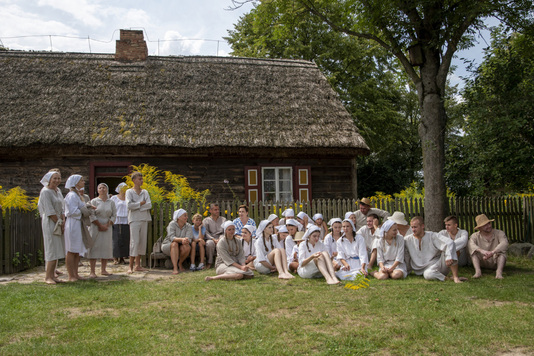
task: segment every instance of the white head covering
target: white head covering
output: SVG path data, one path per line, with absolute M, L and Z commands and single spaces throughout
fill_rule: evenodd
M 256 229 L 253 225 L 247 225 L 249 224 L 245 225 L 244 225 L 242 229 L 247 229 L 251 234 L 255 234 L 254 233 Z
M 314 214 L 312 219 L 315 221 L 318 219 L 324 219 L 322 214 L 320 213 L 316 213 L 315 216 Z
M 270 223 L 271 222 L 275 220 L 275 219 L 279 217 L 275 214 L 271 214 L 267 219 Z
M 346 211 L 345 218 L 346 219 L 350 219 L 350 215 L 351 216 L 355 213 L 353 212 L 349 212 L 351 211 L 347 212 Z
M 118 193 L 120 193 L 121 189 L 125 186 L 127 186 L 127 184 L 123 182 L 122 182 L 116 187 L 115 191 Z
M 82 179 L 82 176 L 77 174 L 73 174 L 75 175 L 71 175 L 67 180 L 65 184 L 65 187 L 68 189 L 74 188 L 78 182 Z
M 44 175 L 40 182 L 44 187 L 47 187 L 51 178 L 54 174 L 61 174 L 58 172 L 54 171 L 50 171 Z
M 356 233 L 356 229 L 353 222 L 349 219 L 347 218 L 342 221 L 344 222 L 349 222 L 351 224 L 353 232 L 354 232 L 355 235 Z
M 303 219 L 305 218 L 303 217 L 308 217 L 309 220 L 309 216 L 304 212 L 302 211 L 298 213 L 297 216 L 298 218 Z
M 98 186 L 103 185 L 105 186 L 109 194 L 109 186 L 105 183 L 99 183 L 97 186 L 98 189 Z
M 287 217 L 293 217 L 295 216 L 294 211 L 292 208 L 289 208 L 287 209 L 282 212 L 282 216 Z
M 287 219 L 286 222 L 286 226 L 289 225 L 295 226 L 297 227 L 302 224 L 300 224 L 294 219 Z
M 179 209 L 175 211 L 174 210 L 173 216 L 173 220 L 177 220 L 179 218 L 184 214 L 187 213 L 185 209 Z
M 396 224 L 396 222 L 391 219 L 389 219 L 380 227 L 379 236 L 379 237 L 384 238 L 386 232 L 389 231 L 392 226 Z
M 271 222 L 270 222 L 267 220 L 262 220 L 259 224 L 257 229 L 256 232 L 256 236 L 258 237 L 261 235 L 263 238 L 263 232 L 265 229 Z
M 391 220 L 400 225 L 409 225 L 405 218 L 405 217 L 404 213 L 396 211 L 396 212 L 392 213 L 394 214 L 386 219 Z
M 288 230 L 286 225 L 281 225 L 283 226 L 276 226 L 275 228 L 279 229 L 278 230 L 278 232 L 283 233 L 288 233 Z
M 224 232 L 226 232 L 226 229 L 231 226 L 234 226 L 235 228 L 235 224 L 232 221 L 228 220 L 224 222 L 222 226 Z
M 333 218 L 329 220 L 327 224 L 330 226 L 331 226 L 335 223 L 337 222 L 342 223 L 342 220 L 339 218 Z
M 316 231 L 320 231 L 320 228 L 314 225 L 307 229 L 306 233 L 304 234 L 303 239 L 304 241 L 308 240 L 309 237 L 312 233 Z

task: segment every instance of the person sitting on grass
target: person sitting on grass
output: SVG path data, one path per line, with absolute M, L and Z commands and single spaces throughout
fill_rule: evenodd
M 279 226 L 279 221 L 280 221 L 279 217 L 275 214 L 271 214 L 267 219 L 268 221 L 272 223 L 275 228 L 278 226 Z
M 254 262 L 253 262 L 256 258 L 256 252 L 254 244 L 255 244 L 255 238 L 253 238 L 253 234 L 256 230 L 254 226 L 250 225 L 245 225 L 242 229 L 242 246 L 245 256 L 245 263 L 249 269 L 254 270 Z
M 303 238 L 305 240 L 299 245 L 298 252 L 298 261 L 299 259 L 298 275 L 302 278 L 319 278 L 324 277 L 327 283 L 332 285 L 340 283 L 339 279 L 336 276 L 331 261 L 330 257 L 323 243 L 319 241 L 321 230 L 318 226 L 312 226 L 307 231 Z
M 259 273 L 266 274 L 278 272 L 280 279 L 290 279 L 295 278 L 289 272 L 287 268 L 287 259 L 285 251 L 280 245 L 277 238 L 273 238 L 273 225 L 267 220 L 262 220 L 259 225 L 256 232 L 256 239 L 255 246 L 257 257 L 254 261 L 254 266 Z
M 467 266 L 467 258 L 466 247 L 468 242 L 469 236 L 467 231 L 458 228 L 458 218 L 455 216 L 449 216 L 444 219 L 446 229 L 440 231 L 439 234 L 447 237 L 454 241 L 457 254 L 458 258 L 458 266 Z
M 320 241 L 323 242 L 324 242 L 324 237 L 325 237 L 328 230 L 328 228 L 322 214 L 320 213 L 315 213 L 317 214 L 313 215 L 312 220 L 314 221 L 315 225 L 319 227 L 320 229 Z
M 303 233 L 298 231 L 298 227 L 299 223 L 294 219 L 288 219 L 285 226 L 287 227 L 288 235 L 281 246 L 284 248 L 286 255 L 286 259 L 288 263 L 287 267 L 290 272 L 297 272 L 299 264 L 298 259 L 298 248 L 299 247 L 295 248 L 298 242 L 302 240 Z
M 341 265 L 338 260 L 337 242 L 342 235 L 342 220 L 339 218 L 332 218 L 328 223 L 331 227 L 332 232 L 325 236 L 324 243 L 328 253 L 331 257 L 333 267 L 336 271 L 340 269 Z
M 173 266 L 173 274 L 178 274 L 185 271 L 182 263 L 190 256 L 191 248 L 191 242 L 193 238 L 193 233 L 191 225 L 187 223 L 188 217 L 187 212 L 183 209 L 178 209 L 173 214 L 173 219 L 167 227 L 167 235 L 162 244 L 161 249 L 164 254 L 171 257 L 171 259 Z M 191 263 L 194 264 L 194 259 Z
M 343 235 L 337 242 L 338 258 L 342 266 L 336 273 L 337 277 L 342 280 L 355 280 L 358 275 L 361 274 L 367 277 L 368 273 L 366 267 L 368 260 L 367 252 L 364 239 L 361 235 L 357 235 L 355 227 L 353 223 L 350 219 L 345 219 L 342 223 Z
M 376 244 L 377 259 L 379 270 L 373 274 L 376 279 L 384 280 L 389 278 L 396 279 L 405 278 L 407 275 L 407 270 L 404 261 L 404 239 L 399 233 L 398 235 L 397 224 L 392 220 L 387 220 L 382 226 L 379 233 L 380 237 Z
M 190 270 L 203 270 L 205 267 L 204 263 L 205 261 L 205 252 L 206 240 L 205 242 L 206 230 L 203 224 L 203 219 L 201 214 L 197 213 L 192 217 L 193 227 L 192 225 L 193 239 L 191 245 L 191 253 L 190 257 L 191 263 Z M 200 262 L 197 268 L 195 265 L 195 259 L 198 254 L 200 258 Z
M 363 236 L 365 242 L 369 260 L 368 269 L 372 269 L 376 261 L 376 254 L 377 256 L 376 248 L 374 244 L 379 238 L 380 229 L 379 227 L 380 221 L 378 215 L 373 213 L 368 215 L 366 219 L 366 225 L 360 228 L 356 233 Z
M 453 274 L 454 283 L 462 283 L 458 275 L 457 255 L 455 249 L 454 242 L 450 239 L 433 232 L 426 232 L 424 229 L 424 221 L 422 217 L 417 216 L 411 219 L 411 228 L 414 234 L 408 235 L 404 238 L 405 244 L 405 260 L 408 270 L 412 269 L 416 275 L 423 275 L 426 280 L 436 280 L 444 281 L 450 268 Z
M 475 272 L 472 278 L 480 278 L 482 274 L 481 268 L 487 268 L 496 270 L 495 278 L 499 279 L 503 278 L 503 270 L 506 263 L 506 252 L 508 248 L 508 240 L 504 232 L 493 228 L 492 225 L 493 220 L 489 220 L 485 214 L 481 214 L 476 217 L 476 227 L 479 231 L 471 235 L 468 244 L 468 249 L 471 256 Z
M 254 277 L 254 273 L 245 265 L 245 257 L 241 243 L 235 236 L 235 226 L 232 221 L 227 221 L 222 224 L 223 231 L 223 235 L 219 240 L 217 244 L 217 257 L 215 262 L 216 276 L 209 276 L 205 277 L 205 281 L 215 280 L 219 279 L 226 280 L 231 280 L 250 279 Z

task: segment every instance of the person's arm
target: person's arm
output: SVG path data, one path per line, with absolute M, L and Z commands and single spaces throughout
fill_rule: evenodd
M 209 219 L 207 218 L 203 220 L 202 225 L 205 229 L 205 233 L 204 237 L 207 242 L 207 240 L 211 240 L 214 238 L 210 229 L 210 224 L 209 220 L 213 220 L 211 218 Z
M 466 247 L 468 242 L 468 232 L 465 230 L 463 230 L 459 229 L 455 240 L 455 244 L 457 252 L 462 249 Z
M 143 190 L 143 196 L 145 203 L 138 209 L 141 211 L 150 210 L 152 207 L 150 195 L 147 190 Z
M 437 249 L 442 251 L 442 253 L 445 253 L 445 261 L 447 266 L 451 266 L 457 259 L 456 248 L 454 242 L 450 237 L 441 235 L 437 233 L 431 232 L 430 234 L 431 240 L 434 245 Z
M 499 242 L 497 246 L 491 251 L 494 253 L 502 253 L 507 251 L 509 244 L 508 240 L 506 236 L 503 232 L 499 230 L 499 231 L 496 232 L 497 241 Z
M 116 220 L 117 216 L 117 211 L 116 206 L 114 201 L 112 199 L 111 204 L 112 212 L 111 216 L 109 220 L 108 226 L 112 226 Z
M 368 262 L 368 256 L 365 241 L 362 235 L 357 234 L 355 238 L 356 239 L 357 239 L 358 248 L 358 252 L 361 265 L 361 271 L 363 275 L 367 276 L 368 274 L 367 269 L 366 271 L 366 266 Z

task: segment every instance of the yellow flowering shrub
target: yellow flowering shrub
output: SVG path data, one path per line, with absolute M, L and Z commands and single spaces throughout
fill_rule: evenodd
M 150 195 L 151 203 L 160 203 L 164 201 L 166 193 L 166 191 L 161 187 L 159 185 L 161 178 L 161 172 L 157 168 L 144 163 L 138 166 L 132 165 L 133 171 L 137 171 L 143 174 L 143 182 L 142 189 L 146 189 Z M 129 188 L 131 188 L 134 186 L 130 174 L 124 177 Z
M 0 206 L 5 209 L 6 208 L 17 208 L 28 211 L 31 210 L 35 210 L 37 207 L 38 198 L 32 198 L 26 195 L 26 191 L 18 186 L 6 191 L 0 186 Z
M 166 199 L 171 202 L 176 203 L 183 203 L 188 202 L 192 200 L 197 202 L 200 207 L 205 205 L 207 196 L 211 194 L 209 188 L 201 192 L 191 188 L 187 179 L 187 178 L 182 175 L 178 174 L 174 174 L 169 171 L 165 171 L 165 182 L 172 186 L 172 190 L 166 194 Z M 203 213 L 207 216 L 207 210 Z M 206 209 L 210 209 L 208 205 Z

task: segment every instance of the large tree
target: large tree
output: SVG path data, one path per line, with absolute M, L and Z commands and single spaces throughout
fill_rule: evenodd
M 364 38 L 372 40 L 395 56 L 414 85 L 418 95 L 421 117 L 418 131 L 422 146 L 425 193 L 425 217 L 428 229 L 433 230 L 441 229 L 443 218 L 446 214 L 446 191 L 444 174 L 445 156 L 445 135 L 447 120 L 444 103 L 446 81 L 454 54 L 460 48 L 469 46 L 476 30 L 484 27 L 483 20 L 488 17 L 494 16 L 509 24 L 520 25 L 531 18 L 533 7 L 532 0 L 411 0 L 293 0 L 294 7 L 303 8 L 317 16 L 333 30 L 352 37 Z M 234 0 L 234 4 L 240 4 L 239 0 Z

